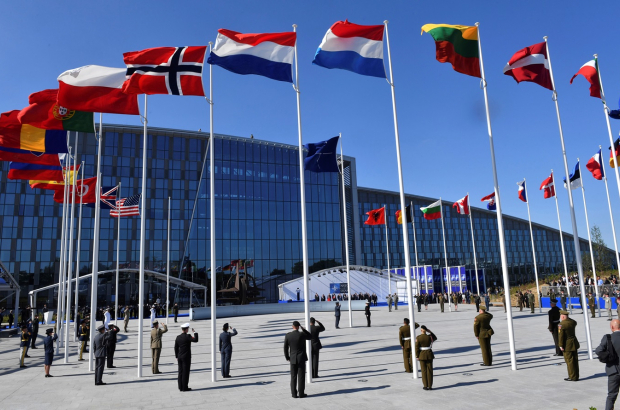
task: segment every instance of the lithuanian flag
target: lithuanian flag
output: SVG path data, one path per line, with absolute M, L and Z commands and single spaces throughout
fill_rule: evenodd
M 436 58 L 440 63 L 450 62 L 454 70 L 461 73 L 480 78 L 481 76 L 479 58 L 478 33 L 477 27 L 473 26 L 450 25 L 444 24 L 427 24 L 422 27 L 422 33 L 427 32 L 433 37 L 436 43 Z
M 433 220 L 441 218 L 441 200 L 438 201 L 426 207 L 422 207 L 420 208 L 423 213 L 426 220 Z
M 0 147 L 17 149 L 51 154 L 56 153 L 67 153 L 67 131 L 59 130 L 47 130 L 20 123 L 17 117 L 21 110 L 14 110 L 0 114 Z

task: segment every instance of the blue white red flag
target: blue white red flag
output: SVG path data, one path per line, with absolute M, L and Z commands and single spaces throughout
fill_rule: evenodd
M 219 29 L 215 45 L 211 52 L 207 62 L 213 65 L 217 65 L 231 72 L 244 75 L 252 74 L 264 76 L 275 80 L 293 83 L 292 68 L 294 56 L 294 48 L 296 41 L 296 32 L 291 32 L 252 34 L 245 34 L 225 29 Z
M 110 210 L 110 217 L 118 217 L 139 216 L 139 206 L 140 202 L 141 194 L 139 194 L 126 198 L 122 198 L 116 201 L 117 208 Z
M 590 159 L 586 165 L 586 167 L 592 174 L 595 179 L 600 180 L 605 176 L 603 164 L 602 159 L 602 153 L 600 148 L 597 153 Z
M 525 188 L 525 179 L 524 181 L 518 182 L 517 183 L 518 187 L 519 185 L 518 192 L 518 198 L 522 201 L 527 203 L 526 193 Z
M 486 196 L 481 199 L 482 202 L 487 201 L 487 209 L 490 210 L 496 210 L 495 193 L 495 192 L 491 194 Z
M 102 187 L 100 197 L 100 209 L 116 209 L 116 198 L 118 186 L 114 186 L 112 187 Z M 95 208 L 95 203 L 90 203 L 85 205 L 92 208 Z
M 363 26 L 344 21 L 339 21 L 332 25 L 325 35 L 314 57 L 313 64 L 331 69 L 343 69 L 364 75 L 382 78 L 387 78 L 383 62 L 383 41 L 384 25 Z

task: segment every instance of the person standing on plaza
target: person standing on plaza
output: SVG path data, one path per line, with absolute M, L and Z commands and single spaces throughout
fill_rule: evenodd
M 392 308 L 392 295 L 390 294 L 386 297 L 388 308 L 388 312 L 391 312 Z
M 296 293 L 297 301 L 300 301 L 300 289 L 298 286 L 296 289 Z
M 27 367 L 24 363 L 24 359 L 30 356 L 27 356 L 27 352 L 30 340 L 30 333 L 27 326 L 22 326 L 21 332 L 20 347 L 20 368 L 24 368 Z
M 421 307 L 423 303 L 423 295 L 421 294 L 419 294 L 416 299 L 417 309 L 418 307 L 418 312 L 421 312 Z
M 45 377 L 54 377 L 50 373 L 51 366 L 53 362 L 54 352 L 54 343 L 58 338 L 57 333 L 56 335 L 51 327 L 46 330 L 46 336 L 44 339 L 44 353 L 45 357 L 44 362 Z
M 429 304 L 430 298 L 428 294 L 425 294 L 424 297 L 424 302 L 425 310 L 428 310 L 428 306 Z
M 312 378 L 319 378 L 318 374 L 319 362 L 319 354 L 322 347 L 319 334 L 325 330 L 325 327 L 321 323 L 311 316 L 310 321 L 311 344 L 312 366 Z M 318 326 L 316 325 L 318 322 Z
M 339 325 L 341 314 L 341 307 L 339 303 L 340 302 L 336 302 L 335 307 L 335 328 L 338 329 L 339 329 Z
M 106 350 L 107 368 L 113 368 L 117 367 L 113 365 L 113 361 L 116 348 L 117 340 L 117 335 L 120 330 L 121 329 L 112 324 L 109 324 L 109 330 L 106 335 Z
M 107 308 L 106 310 L 105 308 L 104 319 L 103 323 L 106 330 L 109 330 L 109 324 L 111 320 L 111 308 Z
M 476 316 L 474 320 L 474 333 L 480 344 L 483 361 L 482 366 L 492 366 L 491 336 L 495 333 L 491 327 L 490 323 L 493 317 L 493 315 L 487 312 L 485 306 L 480 306 L 479 315 Z
M 292 325 L 294 330 L 290 332 L 285 336 L 284 345 L 284 354 L 285 358 L 290 364 L 290 374 L 291 378 L 290 383 L 291 393 L 293 398 L 303 398 L 307 396 L 305 393 L 305 364 L 308 360 L 306 352 L 306 341 L 311 340 L 312 336 L 307 330 L 302 327 L 298 321 L 294 321 Z
M 31 333 L 32 331 L 31 343 L 30 348 L 34 349 L 38 349 L 35 345 L 38 336 L 39 328 L 39 321 L 37 315 L 35 315 L 35 317 L 33 321 L 32 320 L 32 324 Z
M 168 331 L 167 327 L 163 322 L 160 329 L 158 321 L 157 320 L 153 322 L 154 327 L 151 331 L 150 340 L 150 345 L 152 353 L 152 374 L 161 374 L 158 367 L 162 346 L 162 335 Z
M 438 299 L 439 297 L 439 301 L 441 312 L 442 314 L 444 311 L 444 297 L 443 293 L 440 293 Z
M 562 351 L 559 346 L 558 328 L 560 321 L 560 310 L 557 306 L 557 299 L 553 298 L 550 300 L 551 308 L 548 312 L 548 316 L 549 322 L 548 330 L 552 333 L 553 338 L 556 352 L 553 356 L 561 356 L 563 355 Z
M 434 355 L 432 349 L 432 344 L 435 339 L 432 333 L 423 324 L 421 327 L 421 334 L 416 337 L 415 348 L 415 352 L 416 360 L 420 361 L 420 366 L 422 375 L 423 387 L 424 390 L 432 390 L 433 378 L 433 363 Z
M 535 313 L 535 297 L 530 289 L 527 296 L 528 298 L 531 311 L 531 315 Z
M 8 328 L 11 329 L 13 327 L 14 319 L 13 310 L 10 310 L 8 316 L 8 324 L 9 324 Z
M 600 344 L 594 351 L 602 362 L 605 357 L 605 369 L 608 380 L 608 392 L 605 410 L 613 410 L 618 394 L 620 386 L 620 365 L 618 357 L 618 352 L 620 352 L 620 320 L 616 319 L 610 323 L 611 334 L 606 334 L 602 339 Z
M 566 310 L 567 308 L 567 298 L 565 292 L 564 294 L 564 290 L 561 290 L 560 293 L 560 301 L 562 309 L 562 310 Z
M 456 293 L 453 292 L 452 295 L 452 301 L 456 312 L 457 310 L 458 312 L 458 298 L 456 294 Z
M 488 312 L 490 308 L 490 297 L 488 292 L 484 294 L 484 300 L 487 313 Z
M 612 319 L 612 305 L 611 298 L 608 296 L 610 295 L 606 293 L 604 296 L 605 307 L 608 315 L 608 321 L 611 321 Z
M 124 313 L 124 332 L 127 333 L 128 331 L 128 326 L 130 318 L 130 311 L 128 306 L 125 306 Z
M 102 380 L 103 373 L 106 362 L 106 344 L 107 338 L 105 332 L 105 326 L 100 324 L 97 328 L 97 333 L 94 338 L 92 345 L 92 347 L 95 359 L 95 385 L 107 385 Z
M 398 304 L 399 298 L 397 293 L 395 292 L 393 296 L 394 305 L 394 309 L 397 310 L 398 310 Z
M 80 344 L 80 352 L 78 361 L 83 361 L 83 354 L 86 350 L 86 346 L 89 339 L 90 330 L 89 328 L 88 321 L 86 318 L 82 320 L 80 328 L 80 334 L 79 338 Z
M 192 391 L 188 386 L 191 363 L 191 343 L 198 343 L 198 335 L 192 327 L 193 336 L 189 335 L 188 332 L 190 324 L 186 323 L 181 326 L 182 333 L 176 337 L 174 348 L 175 356 L 178 363 L 178 387 L 181 392 Z
M 220 335 L 219 342 L 219 348 L 221 355 L 221 373 L 223 378 L 230 378 L 230 366 L 232 355 L 233 348 L 232 347 L 232 337 L 237 335 L 238 333 L 235 328 L 232 328 L 232 332 L 228 332 L 230 327 L 228 323 L 223 324 L 223 331 Z
M 596 302 L 591 292 L 589 292 L 588 295 L 588 305 L 590 309 L 592 317 L 593 318 L 595 318 L 595 312 Z
M 156 318 L 156 306 L 155 304 L 151 306 L 150 311 L 150 328 L 152 329 L 154 326 L 154 322 Z
M 560 314 L 559 335 L 559 346 L 563 353 L 564 359 L 566 363 L 568 372 L 568 378 L 565 378 L 566 381 L 579 381 L 579 375 L 578 350 L 580 346 L 575 334 L 575 329 L 577 322 L 569 317 L 569 313 L 561 309 Z
M 48 309 L 46 304 L 45 303 L 42 309 L 42 316 L 43 314 L 42 320 L 42 324 L 46 324 L 45 318 L 45 314 L 48 312 Z
M 177 303 L 175 303 L 173 307 L 174 321 L 176 324 L 177 322 L 179 312 L 179 308 Z
M 480 304 L 481 300 L 479 295 L 477 294 L 474 295 L 474 300 L 476 307 L 476 311 L 479 311 Z
M 407 317 L 403 321 L 403 325 L 399 329 L 399 341 L 401 348 L 403 351 L 403 357 L 405 372 L 412 373 L 412 357 L 410 321 Z M 419 324 L 415 323 L 416 330 L 419 326 Z
M 371 314 L 369 302 L 366 302 L 365 309 L 365 314 L 367 321 L 367 327 L 370 327 L 371 325 Z

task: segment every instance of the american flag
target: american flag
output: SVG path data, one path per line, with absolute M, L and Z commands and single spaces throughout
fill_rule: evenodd
M 140 202 L 141 194 L 139 194 L 126 198 L 122 198 L 116 202 L 117 208 L 110 210 L 110 217 L 119 217 L 119 212 L 121 217 L 136 216 L 140 216 L 139 210 L 139 206 Z

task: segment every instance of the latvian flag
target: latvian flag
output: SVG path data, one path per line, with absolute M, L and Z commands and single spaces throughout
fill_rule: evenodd
M 119 217 L 139 216 L 139 206 L 140 202 L 141 194 L 121 199 L 116 202 L 116 208 L 110 210 L 110 217 Z
M 495 193 L 495 192 L 491 194 L 486 196 L 481 199 L 481 202 L 487 201 L 487 209 L 492 211 L 496 210 Z
M 597 153 L 587 162 L 586 167 L 592 174 L 594 178 L 598 180 L 602 180 L 604 176 L 604 169 L 602 159 L 602 153 L 600 148 Z
M 550 176 L 541 183 L 540 190 L 544 190 L 544 198 L 547 199 L 555 196 L 555 190 L 554 185 L 553 174 L 550 175 Z
M 544 42 L 523 49 L 514 54 L 505 67 L 503 71 L 505 75 L 512 76 L 518 83 L 524 81 L 536 83 L 552 91 L 553 87 L 549 67 L 549 63 L 547 55 L 546 43 Z
M 457 212 L 464 215 L 469 215 L 469 210 L 468 195 L 453 204 L 453 208 L 456 208 Z

